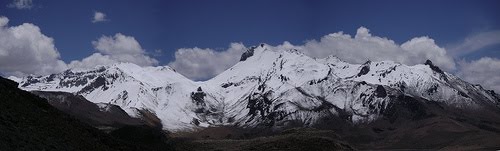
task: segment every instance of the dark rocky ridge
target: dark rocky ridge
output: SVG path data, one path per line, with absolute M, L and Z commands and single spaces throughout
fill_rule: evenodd
M 253 56 L 254 51 L 255 47 L 251 47 L 251 48 L 244 52 L 241 57 L 240 60 L 240 61 L 244 61 L 248 58 L 252 56 Z
M 135 146 L 126 144 L 119 140 L 115 139 L 92 127 L 72 118 L 51 106 L 47 101 L 30 93 L 17 88 L 17 83 L 7 79 L 0 77 L 0 146 L 1 150 L 140 150 Z
M 111 104 L 101 104 L 105 108 L 101 108 L 97 105 L 89 101 L 82 96 L 79 95 L 77 96 L 70 93 L 62 92 L 35 91 L 32 92 L 32 93 L 48 100 L 48 103 L 60 110 L 78 119 L 95 127 L 110 127 L 117 128 L 121 127 L 125 125 L 141 125 L 146 124 L 140 120 L 142 119 L 132 118 L 122 109 L 119 106 Z

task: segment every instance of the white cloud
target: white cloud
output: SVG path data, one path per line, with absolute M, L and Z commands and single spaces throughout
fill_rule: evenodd
M 489 89 L 495 90 L 495 92 L 500 92 L 500 59 L 487 57 L 480 58 L 482 59 L 469 62 L 463 61 L 459 63 L 460 70 L 458 71 L 457 75 L 464 79 L 466 81 L 471 83 L 480 84 L 486 88 Z
M 116 33 L 113 37 L 109 36 L 104 36 L 100 37 L 97 41 L 92 41 L 92 43 L 95 49 L 105 54 L 118 55 L 125 53 L 126 54 L 131 54 L 144 53 L 144 51 L 137 40 L 133 37 L 124 35 L 120 33 Z
M 157 60 L 148 56 L 146 52 L 137 41 L 134 37 L 128 36 L 118 33 L 113 36 L 103 36 L 97 40 L 92 42 L 97 52 L 81 60 L 73 60 L 69 65 L 60 59 L 60 55 L 54 44 L 54 40 L 41 33 L 40 28 L 37 26 L 29 23 L 25 23 L 21 25 L 9 27 L 8 25 L 9 19 L 5 17 L 0 17 L 0 71 L 5 75 L 23 76 L 27 74 L 44 75 L 61 72 L 69 68 L 91 68 L 97 65 L 107 65 L 122 62 L 128 62 L 143 66 L 151 66 L 159 64 Z
M 9 27 L 8 25 L 9 19 L 5 17 L 1 16 L 0 21 L 0 69 L 4 74 L 11 75 L 36 74 L 48 74 L 61 71 L 66 69 L 66 64 L 60 59 L 60 55 L 54 44 L 54 40 L 41 33 L 40 28 L 37 26 L 29 23 L 25 23 L 21 25 Z
M 94 16 L 92 22 L 93 23 L 107 21 L 106 14 L 102 13 L 103 12 L 96 11 L 95 13 L 94 11 Z
M 33 8 L 34 5 L 33 4 L 32 0 L 13 0 L 13 2 L 7 5 L 7 7 L 21 9 L 29 9 Z
M 452 57 L 448 55 L 445 49 L 440 47 L 435 44 L 434 40 L 428 37 L 417 37 L 419 38 L 414 38 L 406 42 L 401 45 L 402 50 L 410 54 L 408 55 L 403 55 L 399 57 L 404 58 L 403 63 L 412 65 L 413 64 L 419 64 L 423 63 L 423 61 L 427 59 L 432 60 L 433 64 L 437 65 L 443 69 L 450 71 L 455 69 L 455 63 Z
M 355 63 L 362 63 L 368 60 L 377 61 L 390 60 L 410 65 L 419 64 L 425 62 L 425 60 L 429 59 L 442 68 L 448 71 L 455 69 L 455 64 L 452 57 L 447 54 L 445 49 L 440 47 L 435 44 L 434 40 L 428 37 L 416 37 L 400 45 L 396 44 L 393 40 L 386 38 L 371 35 L 368 29 L 360 26 L 354 38 L 349 35 L 342 32 L 333 33 L 323 37 L 318 41 L 315 40 L 307 42 L 304 46 L 295 46 L 296 48 L 313 57 L 321 58 L 330 55 L 334 55 L 348 62 Z
M 93 67 L 97 65 L 106 65 L 115 63 L 120 62 L 128 62 L 136 64 L 142 66 L 151 66 L 159 64 L 157 60 L 148 56 L 145 50 L 141 47 L 139 43 L 133 36 L 128 36 L 118 33 L 113 36 L 103 36 L 96 41 L 93 41 L 94 48 L 99 52 L 95 53 L 90 56 L 85 58 L 80 61 L 71 61 L 68 67 L 75 68 L 88 68 Z
M 208 78 L 212 77 L 222 72 L 235 64 L 239 61 L 241 54 L 247 49 L 244 45 L 240 43 L 231 43 L 230 47 L 226 50 L 222 51 L 216 51 L 211 49 L 191 48 L 184 48 L 180 49 L 175 52 L 175 61 L 169 63 L 168 65 L 172 67 L 177 71 L 187 77 L 193 79 L 200 80 L 204 80 Z
M 0 72 L 9 75 L 23 76 L 27 74 L 43 75 L 61 72 L 69 67 L 72 68 L 91 68 L 97 65 L 107 65 L 122 62 L 128 62 L 143 66 L 151 66 L 159 64 L 157 60 L 148 56 L 146 52 L 140 45 L 134 37 L 128 36 L 118 33 L 113 36 L 103 36 L 97 40 L 92 42 L 97 52 L 81 60 L 75 60 L 67 64 L 60 59 L 60 55 L 54 44 L 54 40 L 42 34 L 39 27 L 35 25 L 27 23 L 18 26 L 8 27 L 9 18 L 4 17 L 0 17 Z
M 492 30 L 494 31 L 489 31 L 483 32 L 466 37 L 462 42 L 458 44 L 452 45 L 448 47 L 449 51 L 452 55 L 457 57 L 465 55 L 479 50 L 486 47 L 494 45 L 500 44 L 500 30 Z

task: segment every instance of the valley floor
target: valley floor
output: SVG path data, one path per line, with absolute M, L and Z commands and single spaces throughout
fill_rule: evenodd
M 192 140 L 177 138 L 175 145 L 177 150 L 198 151 L 198 150 L 211 151 L 248 151 L 253 150 L 257 151 L 276 150 L 303 151 L 301 150 L 314 150 L 318 151 L 327 150 L 356 150 L 347 143 L 340 140 L 338 136 L 333 131 L 325 130 L 301 129 L 292 129 L 283 132 L 280 134 L 269 136 L 264 136 L 248 139 L 190 139 Z
M 174 145 L 176 150 L 199 151 L 223 151 L 256 150 L 260 151 L 273 150 L 286 150 L 290 151 L 313 150 L 422 150 L 496 150 L 500 149 L 500 133 L 479 128 L 473 130 L 471 125 L 467 125 L 463 123 L 457 123 L 449 119 L 435 118 L 431 118 L 393 128 L 387 127 L 377 124 L 366 127 L 362 127 L 339 130 L 324 130 L 312 128 L 293 128 L 280 132 L 276 132 L 249 130 L 245 130 L 229 127 L 215 127 L 209 128 L 193 133 L 175 134 L 171 134 Z

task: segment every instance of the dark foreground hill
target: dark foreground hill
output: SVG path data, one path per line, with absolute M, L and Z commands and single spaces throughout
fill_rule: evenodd
M 30 93 L 17 88 L 18 84 L 10 80 L 0 77 L 0 150 L 151 150 L 148 146 L 139 144 L 130 143 L 126 140 L 118 139 L 122 137 L 114 137 L 104 133 L 84 123 L 77 120 L 53 107 L 45 100 Z M 169 149 L 167 146 L 165 150 Z

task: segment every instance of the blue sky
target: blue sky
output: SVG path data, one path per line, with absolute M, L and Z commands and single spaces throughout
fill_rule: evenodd
M 15 0 L 1 0 L 0 5 L 0 74 L 22 76 L 29 74 L 43 75 L 60 72 L 69 68 L 87 68 L 120 62 L 130 62 L 143 66 L 169 65 L 185 76 L 194 80 L 208 80 L 238 62 L 241 53 L 251 46 L 266 43 L 273 47 L 287 49 L 299 49 L 311 57 L 323 57 L 333 54 L 350 63 L 361 63 L 367 60 L 391 60 L 410 65 L 421 63 L 429 59 L 446 71 L 457 75 L 470 82 L 482 84 L 488 88 L 500 91 L 500 0 L 426 0 L 412 1 L 390 0 L 375 1 L 371 0 L 250 0 L 216 0 L 210 1 L 192 0 Z
M 16 9 L 8 7 L 10 0 L 0 1 L 0 14 L 10 19 L 9 25 L 16 25 L 28 22 L 39 26 L 44 34 L 55 39 L 55 44 L 64 61 L 79 59 L 92 54 L 94 50 L 91 41 L 95 40 L 104 35 L 112 35 L 116 33 L 121 33 L 135 37 L 146 51 L 151 52 L 157 49 L 163 50 L 163 55 L 156 57 L 162 65 L 172 61 L 176 49 L 194 47 L 219 49 L 228 47 L 230 42 L 241 42 L 247 45 L 255 45 L 262 42 L 273 44 L 279 44 L 286 40 L 294 44 L 301 44 L 306 40 L 317 39 L 327 34 L 339 31 L 352 34 L 361 26 L 369 28 L 373 34 L 383 37 L 388 37 L 398 43 L 402 43 L 413 37 L 420 36 L 428 36 L 434 39 L 439 46 L 445 46 L 461 42 L 467 36 L 481 32 L 500 29 L 500 1 L 461 1 L 457 0 L 439 1 L 430 0 L 418 1 L 372 1 L 368 0 L 338 1 L 314 0 L 310 1 L 286 0 L 239 1 L 229 0 L 202 1 L 184 0 L 175 1 L 155 0 L 109 0 L 104 1 L 92 0 L 78 1 L 56 0 L 33 0 L 33 9 Z M 497 44 L 475 54 L 464 57 L 468 59 L 476 59 L 482 56 L 500 57 Z M 109 21 L 98 23 L 90 22 L 96 10 L 105 13 Z

